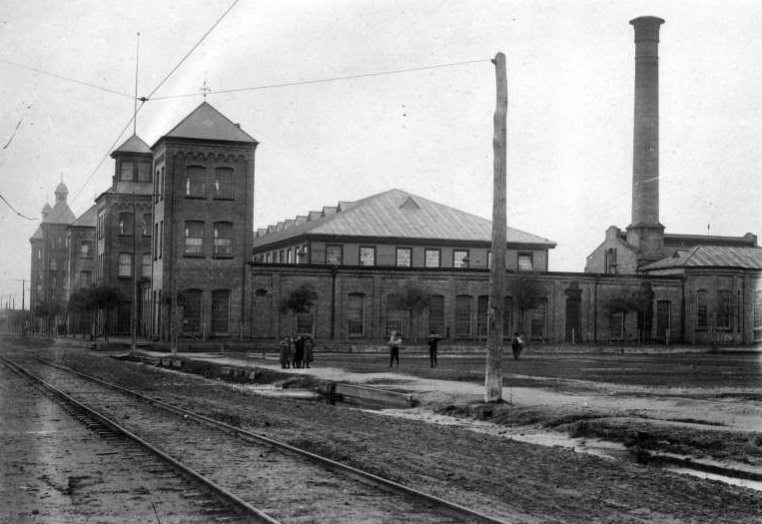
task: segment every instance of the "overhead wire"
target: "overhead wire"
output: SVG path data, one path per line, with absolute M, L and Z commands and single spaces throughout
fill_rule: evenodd
M 38 219 L 35 218 L 31 218 L 23 214 L 17 210 L 15 208 L 0 192 L 0 199 L 17 215 L 27 220 L 33 221 Z
M 478 59 L 468 61 L 456 62 L 426 66 L 377 72 L 363 73 L 344 76 L 290 82 L 248 87 L 219 90 L 211 90 L 206 92 L 207 95 L 218 94 L 224 94 L 247 91 L 260 90 L 323 83 L 371 77 L 375 77 L 420 71 L 466 65 L 488 61 L 492 59 Z M 154 101 L 195 96 L 199 96 L 199 93 L 185 93 L 187 94 L 170 95 L 159 97 L 148 98 L 148 100 Z
M 109 157 L 126 130 L 133 122 L 139 112 L 154 93 L 156 93 L 171 76 L 198 47 L 205 39 L 219 24 L 240 0 L 234 0 L 232 4 L 227 9 L 204 34 L 199 40 L 181 59 L 172 69 L 149 94 L 148 97 L 140 97 L 141 104 L 138 108 L 134 110 L 133 115 L 124 127 L 90 175 L 86 181 L 77 192 L 72 199 L 73 202 L 82 192 L 92 179 L 105 160 Z M 135 98 L 131 94 L 129 98 Z
M 36 72 L 40 74 L 46 75 L 78 84 L 86 86 L 106 92 L 126 97 L 133 98 L 133 95 L 121 92 L 102 86 L 79 80 L 69 77 L 22 64 L 5 59 L 0 58 L 0 62 L 24 69 Z

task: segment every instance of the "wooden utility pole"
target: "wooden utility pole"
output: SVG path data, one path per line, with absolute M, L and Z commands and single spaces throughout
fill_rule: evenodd
M 494 156 L 492 238 L 492 256 L 490 272 L 490 287 L 488 317 L 488 336 L 485 381 L 485 402 L 502 402 L 502 383 L 501 360 L 503 349 L 503 334 L 505 271 L 506 232 L 506 142 L 507 98 L 507 81 L 505 55 L 500 51 L 493 60 L 496 70 L 496 108 L 494 118 L 494 131 L 493 146 Z

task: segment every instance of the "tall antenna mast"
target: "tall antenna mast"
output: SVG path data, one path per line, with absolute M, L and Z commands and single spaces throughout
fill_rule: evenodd
M 139 56 L 139 40 L 140 34 L 138 31 L 137 35 L 136 54 L 135 82 L 134 110 L 133 119 L 133 135 L 136 135 L 137 116 L 138 86 L 138 78 Z

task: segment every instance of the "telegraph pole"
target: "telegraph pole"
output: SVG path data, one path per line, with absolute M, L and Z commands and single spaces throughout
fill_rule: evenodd
M 137 287 L 138 258 L 137 247 L 137 216 L 136 193 L 133 188 L 132 203 L 132 213 L 133 217 L 132 224 L 132 256 L 133 260 L 132 267 L 132 293 L 131 316 L 131 346 L 130 353 L 131 357 L 135 357 L 136 349 L 137 315 L 137 300 L 138 296 Z M 138 32 L 136 37 L 137 41 L 136 48 L 135 91 L 134 101 L 133 128 L 133 135 L 136 135 L 137 115 L 137 102 L 139 55 L 139 41 L 140 33 Z
M 496 108 L 494 116 L 494 128 L 493 149 L 494 153 L 493 176 L 492 260 L 490 271 L 490 288 L 488 318 L 488 336 L 485 381 L 485 402 L 502 402 L 502 383 L 501 360 L 503 349 L 503 335 L 506 233 L 506 136 L 507 104 L 507 81 L 505 55 L 500 51 L 492 61 L 495 65 L 496 73 Z

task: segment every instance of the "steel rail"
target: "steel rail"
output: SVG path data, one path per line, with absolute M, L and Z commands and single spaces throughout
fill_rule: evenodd
M 148 396 L 133 390 L 103 380 L 66 366 L 38 357 L 34 357 L 39 361 L 47 365 L 76 374 L 86 379 L 123 392 L 172 412 L 186 416 L 198 421 L 217 427 L 242 438 L 268 444 L 278 448 L 316 461 L 331 469 L 341 471 L 357 479 L 372 485 L 380 485 L 394 492 L 423 501 L 457 518 L 464 518 L 472 522 L 481 522 L 489 524 L 511 524 L 507 521 L 501 520 L 453 502 L 449 501 L 354 467 L 268 437 L 263 435 L 242 429 Z
M 17 363 L 5 357 L 0 357 L 6 365 L 16 372 L 28 377 L 58 397 L 73 405 L 112 430 L 127 437 L 165 461 L 183 475 L 200 484 L 208 490 L 219 500 L 233 507 L 235 511 L 246 517 L 253 517 L 255 521 L 270 524 L 281 524 L 280 522 L 261 510 L 249 504 L 227 490 L 216 484 L 199 473 L 170 456 L 101 413 L 78 401 L 66 393 L 45 381 Z M 69 370 L 75 373 L 83 375 L 75 370 Z M 42 359 L 37 359 L 44 363 L 50 365 Z

